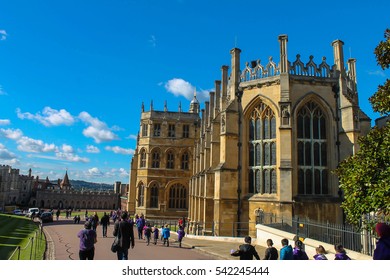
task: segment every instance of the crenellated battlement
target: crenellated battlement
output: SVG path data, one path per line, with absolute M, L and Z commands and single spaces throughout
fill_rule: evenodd
M 322 57 L 322 61 L 319 65 L 314 62 L 314 56 L 311 55 L 308 62 L 306 64 L 301 61 L 301 54 L 296 54 L 296 60 L 293 62 L 288 61 L 288 72 L 290 75 L 311 77 L 322 78 L 337 78 L 337 73 L 335 65 L 331 66 L 326 62 L 326 57 Z M 245 68 L 241 71 L 240 78 L 241 82 L 256 80 L 280 75 L 280 64 L 276 64 L 273 60 L 273 57 L 269 57 L 268 63 L 265 66 L 261 64 L 261 60 L 252 61 L 251 63 L 247 62 L 245 64 Z

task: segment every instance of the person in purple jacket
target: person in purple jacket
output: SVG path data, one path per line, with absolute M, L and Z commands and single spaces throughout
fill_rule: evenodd
M 185 232 L 183 226 L 179 226 L 179 228 L 177 232 L 178 235 L 179 247 L 183 246 L 182 245 L 182 240 L 185 235 Z
M 379 237 L 378 241 L 377 241 L 373 256 L 373 260 L 390 260 L 390 227 L 388 224 L 384 223 L 378 223 L 375 228 L 375 230 L 377 233 Z
M 342 244 L 335 244 L 334 247 L 336 252 L 335 256 L 335 260 L 351 260 L 351 258 L 347 255 L 345 250 Z

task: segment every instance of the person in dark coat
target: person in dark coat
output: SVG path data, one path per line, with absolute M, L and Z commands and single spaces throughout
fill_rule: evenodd
M 231 255 L 234 256 L 239 256 L 240 258 L 240 260 L 253 260 L 253 256 L 254 257 L 258 260 L 260 260 L 260 258 L 254 246 L 251 245 L 251 238 L 250 236 L 246 236 L 244 240 L 245 240 L 245 244 L 240 245 L 238 250 L 234 251 L 231 252 Z
M 377 241 L 373 256 L 373 260 L 390 260 L 390 227 L 388 224 L 382 223 L 378 223 L 375 228 L 375 230 L 377 233 L 379 237 L 378 241 Z
M 130 245 L 133 249 L 135 245 L 134 236 L 133 226 L 128 222 L 128 216 L 127 212 L 123 212 L 121 216 L 121 221 L 119 221 L 115 222 L 114 230 L 113 235 L 119 237 L 119 247 L 117 251 L 117 254 L 118 260 L 128 260 L 128 251 L 130 247 Z
M 182 247 L 182 242 L 184 235 L 185 237 L 185 232 L 183 226 L 179 226 L 179 228 L 177 232 L 178 236 L 179 247 Z
M 335 256 L 335 260 L 351 260 L 351 258 L 347 255 L 345 250 L 342 244 L 335 244 L 335 246 L 334 247 L 336 252 Z
M 303 243 L 301 240 L 296 240 L 295 242 L 295 246 L 293 250 L 293 259 L 296 260 L 307 260 L 309 259 L 305 251 L 304 252 Z
M 102 233 L 103 237 L 107 237 L 107 228 L 109 224 L 109 217 L 105 211 L 103 215 L 103 216 L 100 221 L 100 223 L 102 226 Z
M 265 242 L 267 242 L 267 249 L 265 251 L 265 256 L 264 260 L 277 260 L 279 256 L 278 257 L 278 252 L 276 248 L 274 246 L 273 248 L 273 243 L 272 239 L 269 239 Z

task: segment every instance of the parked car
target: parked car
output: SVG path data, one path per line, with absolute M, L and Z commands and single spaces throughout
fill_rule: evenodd
M 39 213 L 39 208 L 29 208 L 27 213 L 26 215 L 27 217 L 31 217 L 34 212 L 34 214 L 36 217 Z
M 40 217 L 40 218 L 43 224 L 44 223 L 53 222 L 53 216 L 51 212 L 45 212 L 41 214 Z
M 19 216 L 24 216 L 25 215 L 22 210 L 18 209 L 14 209 L 16 210 L 13 210 L 13 214 Z

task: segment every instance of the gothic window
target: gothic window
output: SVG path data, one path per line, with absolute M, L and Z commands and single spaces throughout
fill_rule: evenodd
M 148 125 L 147 123 L 143 123 L 142 126 L 142 136 L 144 137 L 148 136 Z
M 303 195 L 328 195 L 327 146 L 326 121 L 324 113 L 316 103 L 312 102 L 308 102 L 298 111 L 297 122 L 297 130 L 298 176 L 298 194 Z
M 153 127 L 153 136 L 156 137 L 160 137 L 161 135 L 161 124 L 159 123 L 155 123 Z
M 157 208 L 158 206 L 158 200 L 159 196 L 158 195 L 158 186 L 155 182 L 150 189 L 150 207 L 153 208 Z
M 169 208 L 174 209 L 186 209 L 187 207 L 187 193 L 186 189 L 183 185 L 179 184 L 175 184 L 170 188 L 169 193 Z
M 188 152 L 184 152 L 182 155 L 181 160 L 181 169 L 184 170 L 188 170 L 189 168 L 189 156 Z
M 152 168 L 160 168 L 160 151 L 157 149 L 152 152 Z
M 168 127 L 168 137 L 173 138 L 175 137 L 175 125 L 173 124 L 169 124 Z
M 145 149 L 142 149 L 140 153 L 140 168 L 145 168 L 146 166 L 146 153 Z
M 138 206 L 140 207 L 144 206 L 144 196 L 145 188 L 143 184 L 141 184 L 138 189 Z
M 166 168 L 169 169 L 174 169 L 174 153 L 171 151 L 170 150 L 167 154 L 166 159 L 167 157 Z
M 185 138 L 189 138 L 190 126 L 188 125 L 183 125 L 183 130 L 182 137 Z
M 255 107 L 251 114 L 249 122 L 249 193 L 270 194 L 277 192 L 276 171 L 276 120 L 274 112 L 272 111 L 270 107 L 262 103 L 261 103 L 256 107 Z

